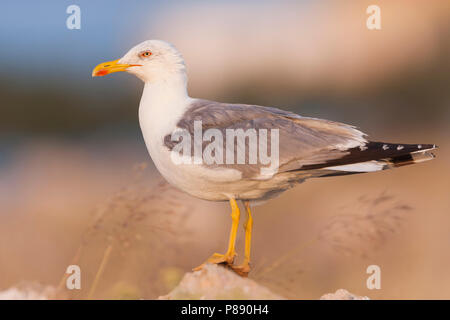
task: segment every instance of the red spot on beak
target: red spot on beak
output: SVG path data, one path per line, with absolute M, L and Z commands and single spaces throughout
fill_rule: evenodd
M 96 76 L 103 76 L 108 74 L 110 72 L 106 69 L 101 69 L 96 72 Z

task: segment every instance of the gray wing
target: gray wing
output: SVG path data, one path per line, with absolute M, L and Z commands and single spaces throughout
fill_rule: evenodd
M 202 127 L 203 131 L 211 128 L 218 129 L 225 134 L 225 129 L 268 129 L 268 138 L 270 142 L 270 129 L 279 129 L 279 167 L 278 172 L 282 172 L 300 170 L 309 166 L 328 162 L 332 160 L 341 158 L 348 154 L 348 149 L 363 146 L 368 142 L 364 139 L 364 134 L 350 125 L 319 119 L 303 117 L 293 113 L 274 108 L 253 105 L 220 103 L 212 101 L 198 99 L 194 101 L 179 121 L 176 127 L 187 130 L 193 137 L 194 127 L 194 121 L 202 121 Z M 255 165 L 237 165 L 231 166 L 242 172 L 244 177 L 252 178 L 258 176 L 262 164 Z M 167 148 L 172 149 L 177 142 L 171 140 L 170 134 L 163 139 Z M 220 165 L 229 167 L 230 165 Z M 271 152 L 269 144 L 269 152 Z

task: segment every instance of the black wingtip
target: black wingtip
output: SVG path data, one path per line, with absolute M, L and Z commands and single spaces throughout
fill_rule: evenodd
M 335 166 L 345 165 L 370 161 L 377 161 L 379 160 L 387 162 L 391 162 L 397 166 L 415 163 L 413 154 L 417 155 L 420 154 L 432 154 L 428 151 L 438 148 L 435 144 L 411 144 L 389 143 L 368 141 L 368 143 L 362 146 L 348 149 L 346 155 L 340 158 L 332 159 L 324 163 L 303 166 L 302 170 L 318 169 Z M 434 155 L 430 157 L 433 158 Z

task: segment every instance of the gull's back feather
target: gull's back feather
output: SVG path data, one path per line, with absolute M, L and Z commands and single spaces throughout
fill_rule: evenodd
M 195 99 L 178 123 L 176 127 L 185 129 L 194 137 L 194 121 L 202 121 L 202 131 L 212 128 L 222 130 L 224 137 L 226 129 L 268 129 L 268 141 L 270 141 L 270 129 L 279 129 L 279 172 L 301 169 L 303 166 L 324 163 L 333 159 L 345 156 L 349 149 L 363 145 L 367 142 L 364 138 L 364 134 L 352 126 L 332 121 L 303 117 L 293 113 L 274 108 L 252 105 L 220 103 L 206 100 Z M 222 165 L 232 167 L 243 172 L 243 177 L 254 178 L 259 174 L 260 165 L 247 165 L 243 166 L 235 165 Z M 167 148 L 172 149 L 176 143 L 167 135 L 164 140 Z M 267 150 L 270 154 L 270 143 Z

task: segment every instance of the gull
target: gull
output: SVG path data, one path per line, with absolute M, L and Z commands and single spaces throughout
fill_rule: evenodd
M 226 254 L 214 253 L 205 263 L 224 264 L 245 277 L 250 270 L 250 253 L 253 219 L 250 207 L 275 197 L 290 188 L 310 178 L 329 177 L 378 171 L 426 161 L 435 158 L 431 151 L 437 147 L 432 144 L 403 144 L 368 141 L 365 134 L 352 125 L 303 116 L 276 108 L 243 104 L 222 103 L 189 97 L 187 90 L 187 76 L 185 64 L 181 54 L 173 45 L 161 40 L 147 40 L 130 49 L 122 58 L 96 65 L 91 76 L 102 76 L 116 72 L 125 71 L 136 76 L 145 83 L 139 106 L 139 122 L 147 149 L 157 169 L 170 184 L 195 197 L 212 201 L 226 201 L 230 202 L 232 223 Z M 237 201 L 241 201 L 246 211 L 244 260 L 240 265 L 233 265 L 236 254 L 235 242 L 240 218 L 240 211 Z M 230 132 L 244 134 L 243 141 L 231 136 L 232 143 L 220 141 L 219 137 L 227 137 Z M 261 156 L 263 150 L 267 158 L 268 153 L 274 162 L 252 161 L 255 153 Z M 252 134 L 259 134 L 257 147 L 252 149 Z M 183 142 L 188 152 L 182 156 L 179 145 Z M 215 151 L 210 153 L 210 159 L 204 159 L 208 146 Z M 263 140 L 273 142 L 269 147 L 260 144 Z M 242 158 L 237 154 L 241 151 L 245 152 Z M 199 130 L 203 137 L 195 137 Z M 201 269 L 205 264 L 201 264 L 196 270 Z

